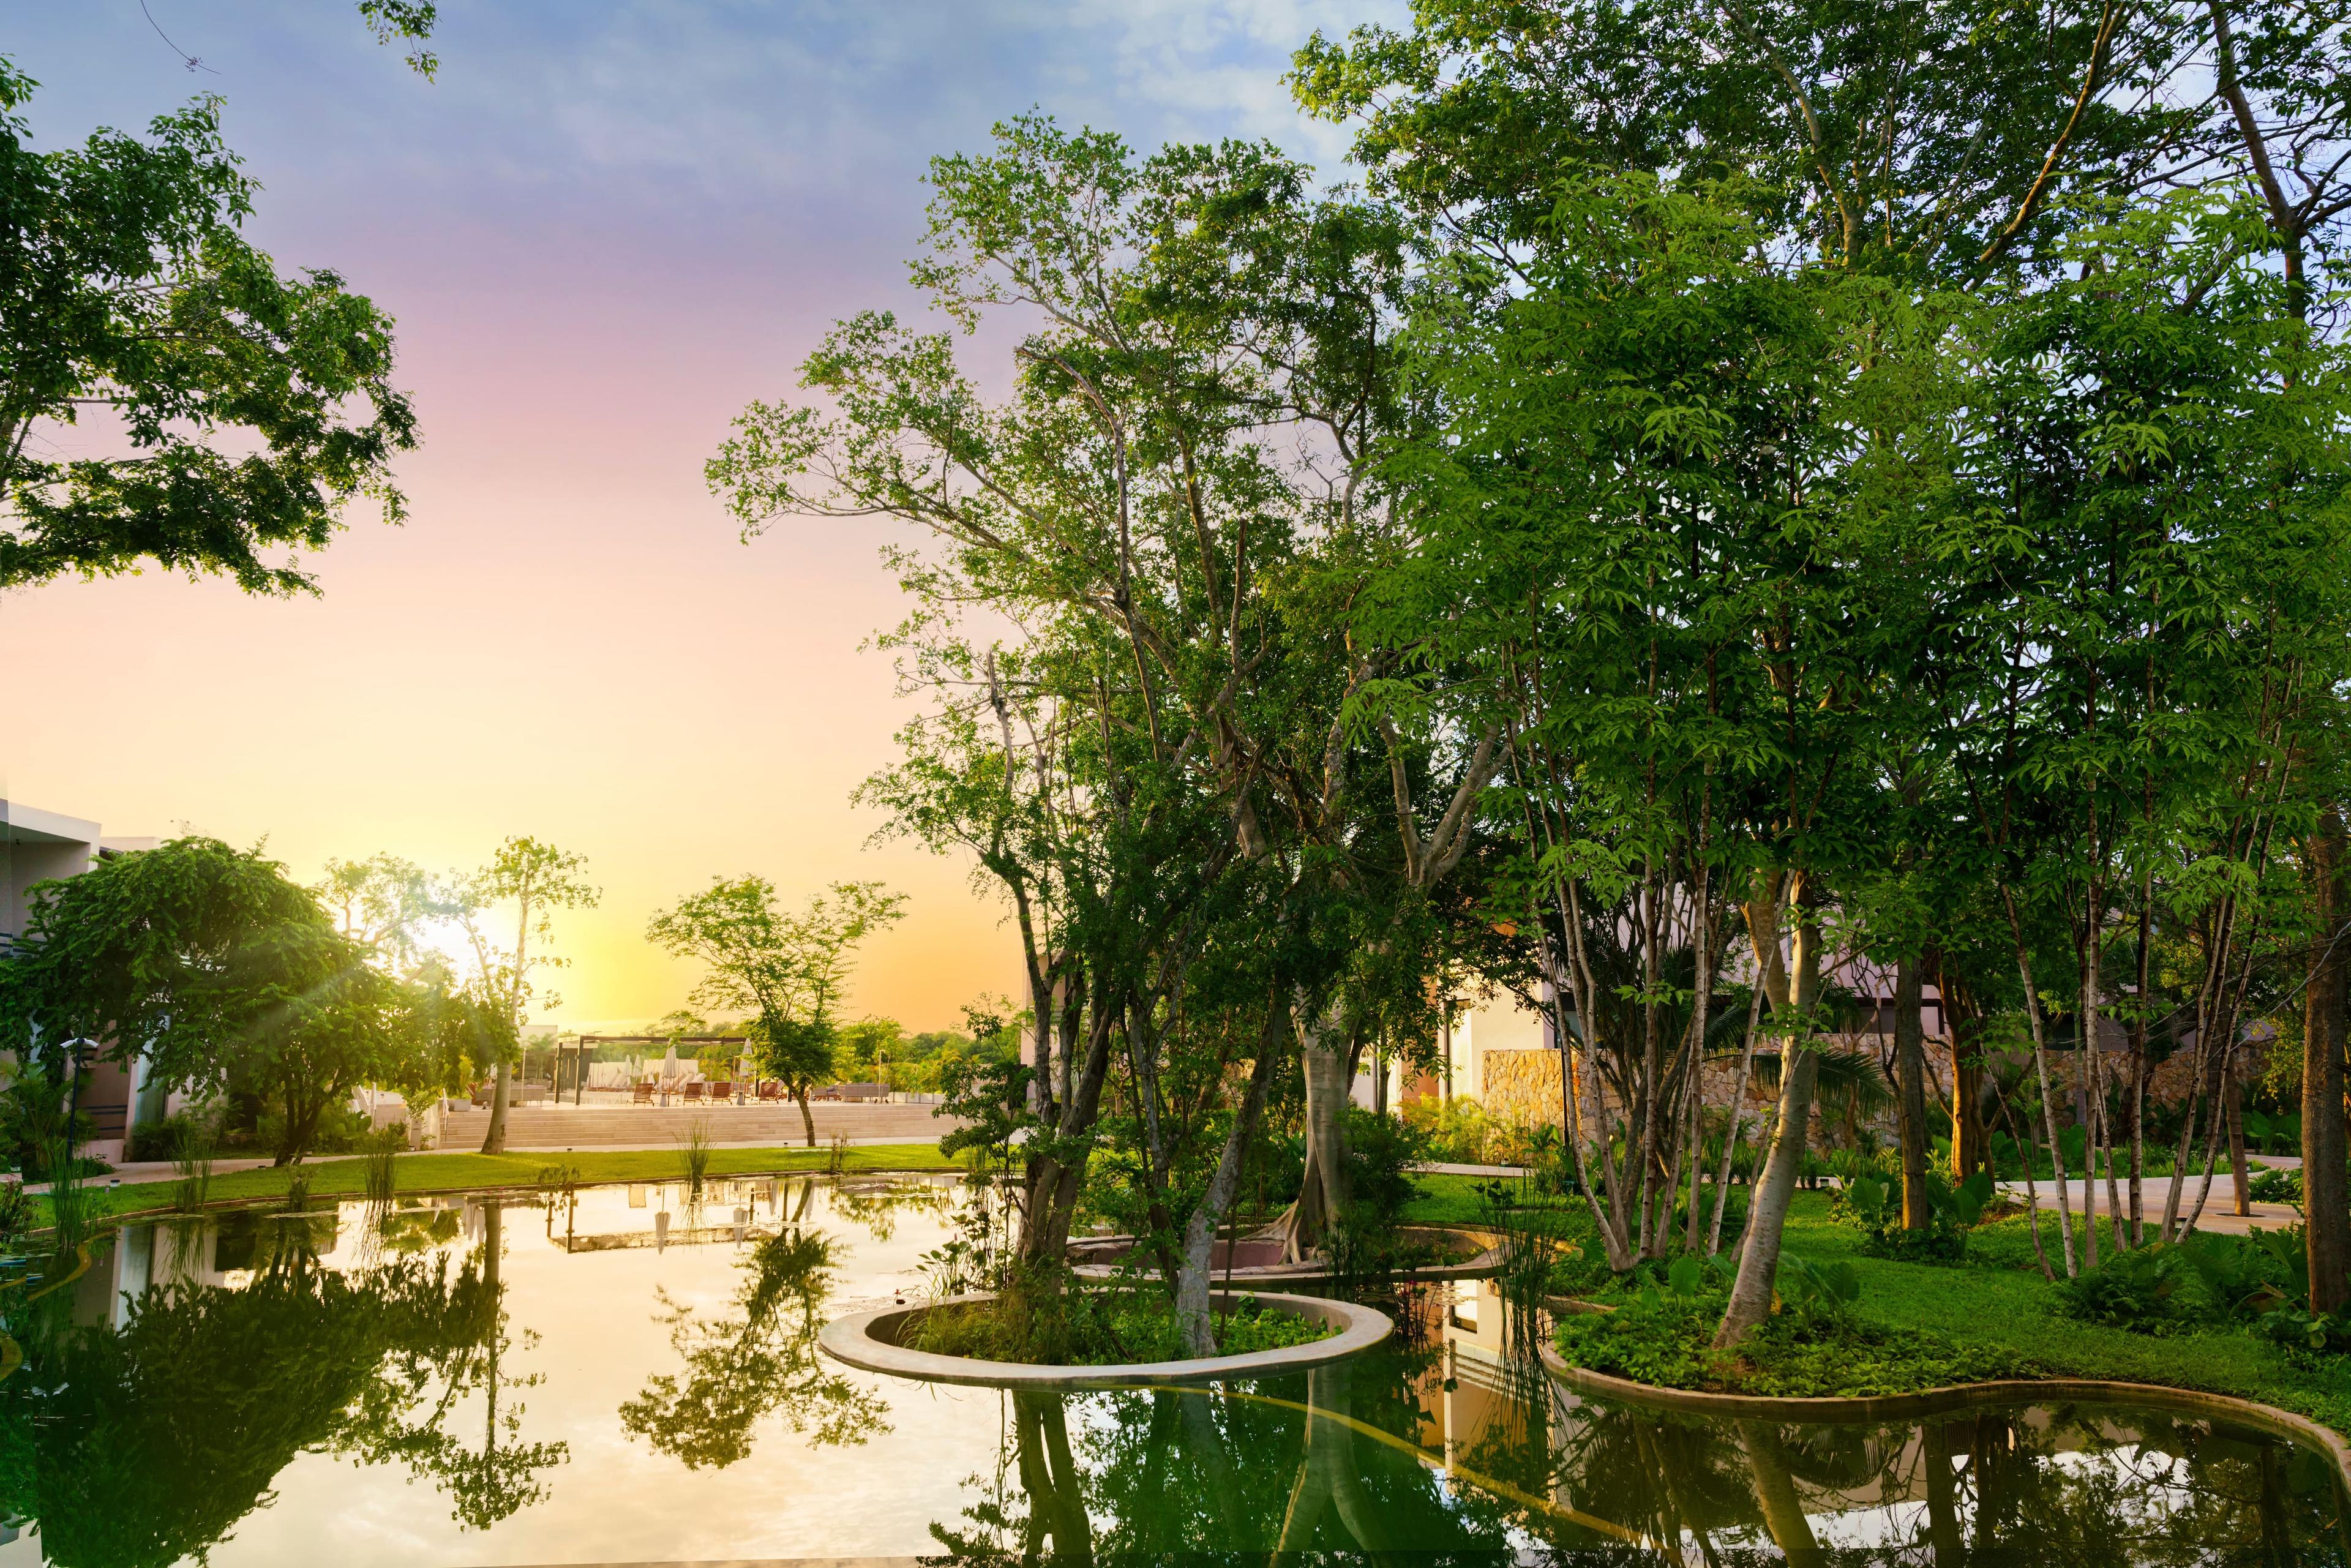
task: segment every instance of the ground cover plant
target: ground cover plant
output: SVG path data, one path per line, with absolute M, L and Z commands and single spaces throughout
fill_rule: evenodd
M 986 1301 L 939 1306 L 924 1314 L 907 1347 L 936 1354 L 1039 1364 L 1098 1365 L 1189 1359 L 1192 1355 L 1172 1302 L 1158 1290 L 1071 1289 L 1045 1297 L 1013 1293 Z M 1332 1324 L 1265 1308 L 1253 1297 L 1243 1297 L 1228 1310 L 1218 1308 L 1211 1313 L 1214 1354 L 1231 1355 L 1311 1343 L 1339 1332 Z M 1037 1321 L 1040 1304 L 1052 1315 L 1050 1325 Z
M 1859 1396 L 2002 1377 L 2057 1377 L 2142 1383 L 2243 1397 L 2308 1416 L 2351 1433 L 2351 1358 L 2254 1333 L 2242 1318 L 2182 1316 L 2160 1334 L 2140 1325 L 2077 1315 L 2068 1302 L 2083 1290 L 2079 1282 L 2043 1277 L 2024 1214 L 1986 1221 L 1971 1231 L 1963 1261 L 1928 1262 L 1870 1256 L 1865 1232 L 1832 1216 L 1830 1194 L 1798 1193 L 1788 1215 L 1781 1304 L 1734 1356 L 1706 1354 L 1707 1301 L 1719 1317 L 1720 1301 L 1710 1280 L 1677 1295 L 1663 1270 L 1606 1276 L 1578 1294 L 1615 1312 L 1562 1315 L 1556 1344 L 1573 1364 L 1664 1385 L 1781 1396 Z M 1839 1312 L 1816 1310 L 1809 1323 L 1785 1282 L 1808 1271 L 1848 1270 L 1854 1294 Z M 2044 1210 L 2039 1217 L 2043 1251 L 2056 1249 L 2056 1216 Z

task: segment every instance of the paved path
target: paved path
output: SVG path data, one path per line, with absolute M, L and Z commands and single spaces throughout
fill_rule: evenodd
M 2199 1185 L 2208 1180 L 2212 1187 L 2196 1226 L 2199 1231 L 2242 1235 L 2253 1228 L 2270 1229 L 2299 1223 L 2301 1217 L 2289 1203 L 2250 1202 L 2251 1216 L 2235 1214 L 2233 1176 L 2225 1169 L 2208 1178 L 2190 1177 L 2184 1185 L 2179 1206 L 2183 1217 L 2193 1210 Z M 2141 1210 L 2149 1227 L 2159 1224 L 2171 1183 L 2169 1176 L 2142 1177 Z M 2082 1210 L 2084 1181 L 2075 1176 L 2067 1182 L 2067 1195 L 2078 1225 Z M 2057 1204 L 2054 1181 L 2037 1182 L 2041 1209 L 2053 1214 Z M 2021 1201 L 2026 1197 L 2025 1183 L 2018 1180 L 2001 1183 L 2002 1192 Z M 2100 1176 L 2097 1185 L 2097 1209 L 2102 1219 L 2109 1218 L 2105 1180 Z M 2118 1180 L 2116 1187 L 2126 1211 L 2129 1200 L 2126 1184 Z
M 518 1151 L 669 1148 L 683 1145 L 692 1125 L 702 1123 L 714 1147 L 801 1146 L 805 1127 L 797 1104 L 785 1105 L 557 1106 L 510 1106 L 507 1114 L 507 1147 Z M 816 1102 L 810 1107 L 820 1147 L 838 1134 L 853 1143 L 933 1142 L 962 1124 L 953 1117 L 935 1116 L 932 1105 Z M 439 1145 L 444 1153 L 478 1150 L 488 1125 L 488 1111 L 469 1109 L 444 1113 Z

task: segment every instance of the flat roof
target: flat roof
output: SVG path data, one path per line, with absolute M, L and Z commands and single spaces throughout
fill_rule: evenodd
M 0 834 L 9 842 L 36 843 L 73 843 L 98 844 L 101 835 L 99 822 L 72 818 L 0 799 Z

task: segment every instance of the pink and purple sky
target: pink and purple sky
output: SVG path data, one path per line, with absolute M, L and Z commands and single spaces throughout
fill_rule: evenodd
M 1374 0 L 442 0 L 438 81 L 421 80 L 369 37 L 350 0 L 146 0 L 153 23 L 204 68 L 190 71 L 132 0 L 17 7 L 2 47 L 43 86 L 28 112 L 44 146 L 146 120 L 204 90 L 225 97 L 227 136 L 265 187 L 250 233 L 286 267 L 332 267 L 399 319 L 400 382 L 416 397 L 424 446 L 400 465 L 413 518 L 398 530 L 360 519 L 317 564 L 323 597 L 279 602 L 162 575 L 47 586 L 0 599 L 1 794 L 129 834 L 200 831 L 268 848 L 308 880 L 327 858 L 390 851 L 437 868 L 475 864 L 507 834 L 525 831 L 587 854 L 603 904 L 563 919 L 560 1021 L 623 1022 L 679 1006 L 695 974 L 643 942 L 648 914 L 716 875 L 768 874 L 791 902 L 838 878 L 878 878 L 912 896 L 908 919 L 869 946 L 852 1007 L 923 1028 L 947 1026 L 977 994 L 1014 989 L 1016 955 L 995 903 L 973 893 L 966 865 L 870 839 L 881 820 L 848 803 L 906 716 L 885 656 L 860 645 L 904 612 L 872 526 L 789 523 L 746 549 L 702 484 L 701 465 L 747 400 L 788 392 L 799 358 L 834 317 L 907 301 L 902 264 L 920 236 L 925 160 L 983 145 L 990 123 L 1034 106 L 1137 142 L 1261 135 L 1335 171 L 1341 133 L 1296 116 L 1279 78 L 1298 43 L 1401 8 Z

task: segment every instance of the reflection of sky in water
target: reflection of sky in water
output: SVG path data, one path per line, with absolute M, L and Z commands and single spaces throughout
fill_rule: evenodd
M 664 1373 L 687 1381 L 671 1316 L 684 1308 L 703 1325 L 740 1321 L 758 1252 L 733 1237 L 738 1209 L 757 1240 L 800 1217 L 837 1242 L 833 1286 L 814 1321 L 921 1289 L 920 1258 L 948 1238 L 951 1183 L 854 1177 L 834 1188 L 804 1179 L 716 1181 L 696 1210 L 677 1184 L 585 1189 L 575 1211 L 510 1206 L 501 1215 L 507 1349 L 501 1411 L 521 1411 L 511 1444 L 564 1444 L 569 1458 L 538 1474 L 545 1496 L 485 1532 L 462 1530 L 444 1493 L 403 1465 L 298 1453 L 210 1557 L 217 1564 L 587 1563 L 938 1555 L 937 1526 L 1019 1559 L 1018 1524 L 1050 1509 L 1024 1480 L 1017 1439 L 1053 1432 L 995 1391 L 908 1384 L 820 1364 L 885 1411 L 863 1444 L 831 1446 L 791 1426 L 788 1411 L 755 1412 L 747 1458 L 698 1470 L 632 1432 L 622 1414 Z M 1426 1303 L 1433 1341 L 1415 1360 L 1375 1354 L 1335 1374 L 1240 1386 L 1223 1396 L 1097 1396 L 1071 1401 L 1062 1413 L 1097 1560 L 1139 1564 L 1176 1542 L 1257 1555 L 1273 1548 L 1290 1514 L 1313 1514 L 1306 1543 L 1329 1549 L 1370 1516 L 1399 1549 L 1445 1552 L 1454 1563 L 1539 1560 L 1553 1545 L 1618 1550 L 1655 1530 L 1703 1555 L 1686 1505 L 1703 1517 L 1708 1549 L 1777 1556 L 1734 1425 L 1677 1431 L 1598 1404 L 1549 1420 L 1550 1394 L 1504 1354 L 1505 1312 L 1491 1293 Z M 2103 1495 L 2107 1540 L 2154 1542 L 2197 1517 L 2224 1557 L 2246 1515 L 2223 1494 L 2251 1469 L 2192 1466 L 2122 1425 L 2060 1426 L 2035 1411 L 2015 1426 L 2048 1500 L 2075 1482 Z M 1790 1434 L 1795 1501 L 1817 1543 L 1907 1562 L 1930 1528 L 1915 1428 Z M 294 1231 L 286 1222 L 246 1215 L 211 1226 L 133 1231 L 76 1289 L 79 1322 L 107 1321 L 110 1293 L 152 1278 L 243 1289 Z M 450 1199 L 439 1209 L 408 1209 L 392 1228 L 409 1250 L 464 1261 L 485 1233 L 483 1208 Z M 328 1267 L 358 1271 L 393 1249 L 356 1204 L 307 1223 Z M 476 1392 L 451 1409 L 444 1427 L 478 1446 L 486 1413 Z M 2297 1500 L 2297 1541 L 2332 1525 L 2325 1499 Z M 0 1568 L 38 1562 L 30 1540 L 0 1546 Z M 1015 1527 L 990 1534 L 974 1518 L 994 1498 Z M 1306 1400 L 1346 1414 L 1304 1433 Z M 1670 1451 L 1686 1496 L 1674 1500 L 1658 1457 Z M 2214 1556 L 2173 1537 L 2167 1561 Z

